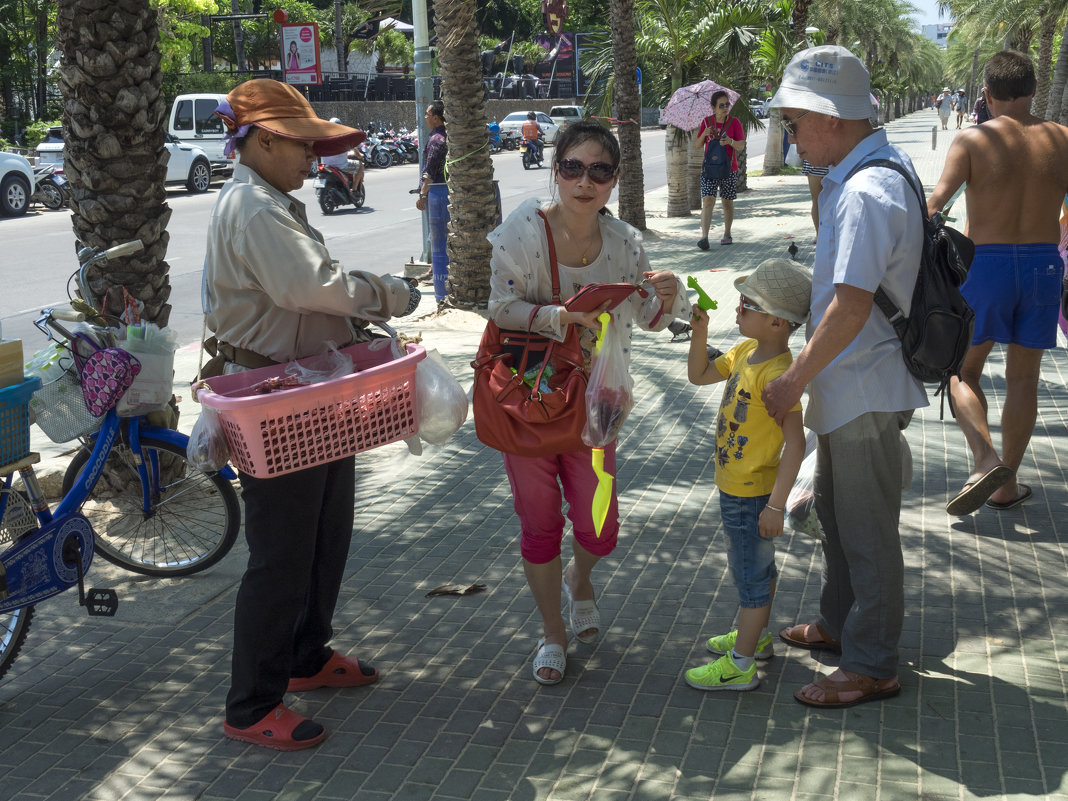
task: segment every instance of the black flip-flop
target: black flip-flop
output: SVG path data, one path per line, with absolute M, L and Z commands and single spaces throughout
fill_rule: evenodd
M 1009 510 L 1017 507 L 1021 505 L 1032 497 L 1032 490 L 1028 485 L 1020 483 L 1018 487 L 1021 491 L 1013 500 L 1005 502 L 999 502 L 991 500 L 987 500 L 985 505 L 992 509 L 1000 511 Z
M 947 513 L 953 515 L 966 515 L 978 510 L 994 491 L 1010 480 L 1015 472 L 1008 466 L 1002 464 L 996 466 L 973 482 L 967 483 L 964 487 L 946 506 Z

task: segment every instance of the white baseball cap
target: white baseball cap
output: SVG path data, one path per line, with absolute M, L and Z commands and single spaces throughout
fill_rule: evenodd
M 839 46 L 824 45 L 803 50 L 795 55 L 785 70 L 781 85 L 770 103 L 771 107 L 785 107 L 812 111 L 843 119 L 869 119 L 872 115 L 872 104 L 870 98 L 870 76 L 862 61 L 847 49 Z

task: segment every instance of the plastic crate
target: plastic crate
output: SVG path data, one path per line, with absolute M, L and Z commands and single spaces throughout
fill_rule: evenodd
M 415 378 L 416 364 L 427 356 L 424 347 L 408 343 L 406 356 L 394 358 L 391 340 L 381 339 L 340 349 L 353 358 L 356 373 L 316 384 L 264 394 L 254 394 L 250 388 L 265 379 L 284 375 L 284 364 L 206 379 L 209 390 L 199 390 L 197 400 L 217 412 L 229 447 L 231 460 L 239 470 L 259 478 L 274 477 L 338 459 L 415 435 L 418 431 Z
M 29 402 L 34 392 L 41 387 L 41 379 L 32 376 L 18 384 L 0 389 L 0 465 L 5 465 L 19 460 L 29 455 Z

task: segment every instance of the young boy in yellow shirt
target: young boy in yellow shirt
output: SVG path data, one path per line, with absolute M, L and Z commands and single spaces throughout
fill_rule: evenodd
M 808 318 L 812 278 L 798 263 L 779 258 L 763 261 L 751 275 L 738 278 L 734 283 L 741 295 L 736 311 L 736 323 L 745 340 L 712 362 L 707 353 L 708 315 L 695 304 L 688 363 L 688 380 L 697 386 L 727 381 L 717 418 L 715 442 L 715 482 L 720 491 L 721 520 L 728 540 L 728 563 L 739 594 L 738 629 L 708 639 L 706 649 L 721 656 L 716 661 L 685 671 L 686 683 L 699 690 L 751 690 L 759 686 L 755 660 L 773 657 L 772 636 L 767 629 L 777 576 L 774 539 L 783 535 L 785 505 L 804 455 L 805 444 L 800 403 L 787 416 L 781 429 L 767 413 L 760 397 L 765 385 L 785 372 L 793 360 L 788 345 L 791 334 Z

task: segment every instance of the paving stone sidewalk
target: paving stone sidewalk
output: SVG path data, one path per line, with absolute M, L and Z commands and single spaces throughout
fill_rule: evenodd
M 1068 504 L 1068 354 L 1062 346 L 1044 357 L 1036 432 L 1020 472 L 1035 498 L 1014 511 L 949 518 L 943 508 L 968 474 L 967 448 L 954 422 L 939 420 L 937 404 L 918 413 L 907 433 L 915 470 L 902 513 L 907 602 L 899 699 L 843 711 L 816 711 L 795 703 L 792 690 L 836 665 L 831 655 L 776 648 L 776 656 L 760 668 L 761 687 L 752 693 L 700 693 L 681 682 L 681 671 L 707 660 L 703 639 L 731 627 L 738 600 L 727 570 L 709 452 L 719 392 L 686 383 L 686 345 L 661 332 L 635 338 L 636 405 L 620 441 L 619 487 L 623 530 L 620 547 L 594 573 L 605 633 L 596 645 L 570 644 L 565 682 L 542 688 L 530 676 L 539 620 L 519 563 L 517 526 L 500 457 L 479 444 L 469 422 L 448 444 L 413 457 L 403 445 L 388 446 L 358 458 L 355 538 L 336 621 L 336 645 L 378 665 L 383 678 L 369 689 L 305 692 L 289 701 L 328 727 L 329 739 L 314 751 L 285 754 L 223 740 L 220 715 L 228 683 L 232 606 L 245 555 L 241 546 L 205 575 L 170 581 L 132 577 L 97 559 L 91 583 L 119 590 L 120 611 L 114 620 L 84 618 L 70 593 L 39 605 L 23 654 L 0 686 L 0 800 L 257 801 L 306 799 L 528 801 L 701 801 L 709 799 L 835 800 L 1068 799 L 1068 568 L 1064 545 Z M 733 246 L 697 250 L 698 218 L 667 219 L 665 190 L 649 193 L 647 248 L 653 263 L 697 278 L 722 307 L 713 317 L 712 345 L 735 342 L 733 279 L 796 242 L 801 260 L 811 264 L 813 236 L 804 177 L 750 177 L 751 191 L 739 196 Z M 780 577 L 772 627 L 811 619 L 818 607 L 821 558 L 817 540 L 788 531 L 779 548 Z M 484 318 L 452 311 L 401 326 L 439 350 L 465 385 Z M 932 150 L 933 110 L 890 123 L 889 138 L 910 152 L 928 191 L 937 179 L 952 132 L 940 132 Z M 1005 388 L 1002 351 L 995 347 L 987 388 L 992 414 L 999 415 Z M 482 594 L 425 598 L 427 590 L 450 581 L 486 583 Z M 181 352 L 178 373 L 191 376 L 196 353 Z

